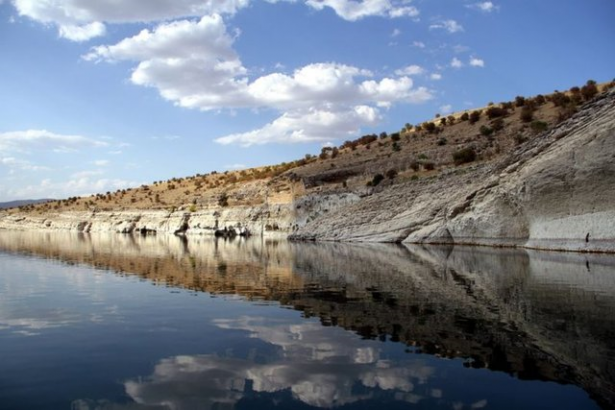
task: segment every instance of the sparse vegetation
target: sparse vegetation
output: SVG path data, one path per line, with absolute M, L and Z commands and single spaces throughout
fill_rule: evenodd
M 408 181 L 435 169 L 446 169 L 450 164 L 459 165 L 476 161 L 487 161 L 509 152 L 516 146 L 527 142 L 575 114 L 582 105 L 602 91 L 615 87 L 615 82 L 599 85 L 590 79 L 582 86 L 572 87 L 564 92 L 557 91 L 552 94 L 529 97 L 516 96 L 512 101 L 496 103 L 484 108 L 447 116 L 440 116 L 438 120 L 419 123 L 414 126 L 407 122 L 399 132 L 383 132 L 363 135 L 353 140 L 344 141 L 341 145 L 324 147 L 315 155 L 309 153 L 297 160 L 275 165 L 235 171 L 213 172 L 182 178 L 172 178 L 167 181 L 156 181 L 151 184 L 100 193 L 86 198 L 72 197 L 44 204 L 28 205 L 18 208 L 23 212 L 63 212 L 69 210 L 95 212 L 119 209 L 176 209 L 193 212 L 210 208 L 264 203 L 273 196 L 276 201 L 287 201 L 312 189 L 335 190 L 343 188 L 346 192 L 365 185 L 365 178 L 360 176 L 384 169 L 382 179 L 376 175 L 370 178 L 368 184 L 376 186 L 395 181 Z

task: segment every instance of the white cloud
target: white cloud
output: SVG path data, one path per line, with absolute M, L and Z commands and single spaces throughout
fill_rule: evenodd
M 465 7 L 472 8 L 479 10 L 483 12 L 489 13 L 497 9 L 498 8 L 493 2 L 489 1 L 483 1 L 485 2 L 480 2 L 469 5 Z
M 345 111 L 309 110 L 305 111 L 301 110 L 291 112 L 287 112 L 272 122 L 259 129 L 248 132 L 228 135 L 214 140 L 222 145 L 237 144 L 244 146 L 249 146 L 257 144 L 276 143 L 291 143 L 320 141 L 324 142 L 333 138 L 338 139 L 356 135 L 359 131 L 361 126 L 375 125 L 380 118 L 378 110 L 368 106 L 358 106 Z
M 448 19 L 450 20 L 446 20 L 430 25 L 429 28 L 432 29 L 442 29 L 447 31 L 450 33 L 455 33 L 464 31 L 464 30 L 463 26 L 455 21 L 456 20 Z
M 103 147 L 108 145 L 107 142 L 93 139 L 78 135 L 68 135 L 58 134 L 45 130 L 27 130 L 23 131 L 13 131 L 0 133 L 0 152 L 25 152 L 32 147 L 42 147 L 51 150 L 73 149 L 80 146 Z M 56 147 L 52 146 L 59 145 Z
M 411 65 L 395 71 L 395 74 L 401 76 L 406 75 L 410 76 L 415 75 L 420 75 L 425 73 L 425 69 L 417 65 Z
M 93 161 L 93 164 L 100 167 L 109 165 L 109 160 L 97 160 Z
M 71 25 L 64 25 L 59 27 L 59 36 L 77 42 L 82 42 L 87 41 L 95 37 L 98 37 L 104 35 L 106 31 L 105 25 L 99 22 L 94 22 L 83 26 Z
M 232 170 L 238 170 L 245 169 L 248 167 L 244 164 L 230 164 L 225 166 L 225 169 Z
M 420 41 L 413 41 L 412 45 L 415 47 L 423 49 L 426 47 L 425 43 L 424 43 Z
M 396 28 L 395 28 L 390 36 L 394 38 L 397 37 L 402 34 L 402 31 Z
M 13 4 L 19 13 L 41 23 L 56 25 L 61 36 L 74 41 L 85 41 L 96 36 L 104 35 L 105 31 L 104 23 L 117 23 L 150 22 L 169 20 L 184 17 L 193 17 L 216 13 L 227 14 L 233 14 L 249 4 L 249 0 L 177 0 L 131 1 L 119 2 L 115 0 L 73 0 L 69 1 L 47 0 L 14 0 Z
M 472 57 L 469 62 L 470 66 L 477 67 L 484 67 L 485 65 L 484 60 L 478 58 Z
M 455 68 L 459 68 L 463 67 L 464 63 L 463 65 L 462 61 L 455 57 L 455 58 L 452 59 L 451 63 L 451 67 Z
M 440 112 L 443 114 L 448 114 L 452 112 L 452 105 L 448 104 L 440 106 Z
M 0 160 L 0 164 L 10 169 L 10 173 L 14 173 L 12 171 L 16 169 L 23 171 L 46 171 L 51 169 L 45 166 L 34 165 L 31 162 L 13 157 L 2 157 Z
M 50 179 L 44 179 L 38 184 L 22 186 L 18 188 L 8 190 L 4 192 L 0 191 L 0 196 L 10 198 L 21 199 L 44 198 L 64 198 L 72 196 L 84 196 L 107 191 L 111 191 L 136 186 L 143 184 L 142 182 L 131 181 L 118 179 L 109 179 L 105 178 L 97 179 L 90 178 L 93 174 L 86 174 L 80 175 L 78 173 L 66 181 L 54 182 Z
M 305 4 L 317 10 L 322 10 L 326 7 L 332 8 L 338 16 L 349 21 L 356 21 L 368 17 L 377 16 L 393 18 L 408 17 L 415 17 L 420 14 L 418 8 L 411 6 L 407 6 L 408 0 L 364 0 L 360 1 L 346 0 L 307 0 Z
M 433 73 L 430 75 L 430 79 L 433 80 L 437 81 L 442 79 L 442 75 L 438 73 Z
M 265 108 L 272 108 L 282 112 L 278 119 L 260 129 L 250 132 L 223 137 L 217 140 L 222 143 L 233 141 L 246 145 L 255 144 L 257 136 L 268 142 L 281 140 L 274 133 L 288 137 L 283 140 L 292 142 L 321 140 L 322 131 L 312 124 L 312 119 L 319 117 L 325 118 L 335 126 L 334 134 L 347 136 L 348 130 L 358 131 L 356 124 L 372 124 L 372 120 L 355 122 L 353 128 L 343 125 L 355 114 L 355 106 L 374 106 L 387 107 L 398 102 L 422 102 L 432 97 L 428 89 L 414 88 L 412 80 L 407 77 L 373 79 L 373 73 L 356 67 L 333 63 L 318 63 L 306 65 L 289 74 L 275 72 L 250 80 L 246 69 L 231 46 L 235 39 L 228 34 L 221 16 L 204 16 L 200 21 L 177 21 L 160 25 L 152 30 L 145 30 L 114 45 L 94 47 L 83 59 L 93 61 L 135 61 L 137 65 L 130 78 L 134 84 L 156 88 L 164 98 L 180 106 L 204 111 Z

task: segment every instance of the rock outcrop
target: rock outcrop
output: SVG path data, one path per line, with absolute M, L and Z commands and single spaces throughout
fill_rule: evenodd
M 411 183 L 395 185 L 338 211 L 324 215 L 300 228 L 291 238 L 299 239 L 350 241 L 373 241 L 417 243 L 449 243 L 506 246 L 564 250 L 610 252 L 615 251 L 615 92 L 610 92 L 586 105 L 575 116 L 499 161 L 441 173 L 437 178 Z
M 284 199 L 251 205 L 222 206 L 210 203 L 195 212 L 152 210 L 46 212 L 43 216 L 29 213 L 0 213 L 0 229 L 49 229 L 88 232 L 207 234 L 230 230 L 255 235 L 282 237 L 298 240 L 467 244 L 598 252 L 615 252 L 615 90 L 610 90 L 584 105 L 577 114 L 553 129 L 520 146 L 514 151 L 495 160 L 466 166 L 441 169 L 438 175 L 415 180 L 410 179 L 371 188 L 338 188 L 312 187 L 326 177 L 295 175 L 295 183 L 304 185 Z

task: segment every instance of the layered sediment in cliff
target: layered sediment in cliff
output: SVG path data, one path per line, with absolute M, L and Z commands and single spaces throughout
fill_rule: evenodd
M 565 250 L 615 252 L 615 93 L 611 92 L 584 106 L 582 110 L 569 120 L 495 163 L 476 165 L 467 168 L 444 171 L 437 177 L 419 182 L 395 185 L 336 212 L 329 213 L 300 228 L 291 237 L 298 239 L 353 241 L 384 241 L 414 243 L 451 243 L 508 246 Z
M 283 201 L 270 202 L 265 200 L 257 205 L 220 206 L 214 203 L 202 207 L 195 212 L 154 210 L 78 211 L 39 214 L 25 213 L 0 213 L 0 228 L 21 230 L 46 229 L 85 232 L 212 234 L 223 232 L 291 238 L 297 240 L 470 244 L 600 252 L 615 252 L 615 91 L 609 91 L 588 103 L 575 115 L 555 128 L 520 146 L 513 152 L 490 162 L 441 169 L 438 175 L 370 188 L 335 184 L 314 187 L 310 183 L 317 177 L 293 174 L 292 183 L 303 186 Z

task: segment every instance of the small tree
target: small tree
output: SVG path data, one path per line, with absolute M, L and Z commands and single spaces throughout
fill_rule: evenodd
M 465 112 L 460 116 L 460 120 L 463 121 L 468 121 L 469 119 L 469 114 L 466 112 Z

